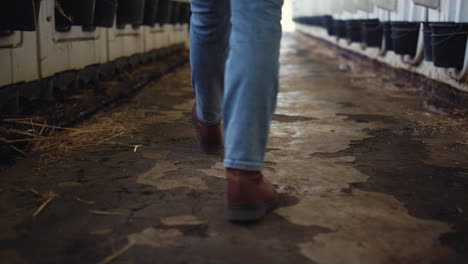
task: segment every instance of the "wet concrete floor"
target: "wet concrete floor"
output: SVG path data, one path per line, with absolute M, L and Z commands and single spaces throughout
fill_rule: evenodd
M 194 101 L 190 83 L 190 68 L 186 66 L 150 85 L 121 105 L 100 113 L 84 123 L 84 127 L 111 119 L 134 129 L 114 139 L 120 144 L 92 145 L 59 154 L 60 158 L 44 164 L 44 158 L 55 153 L 39 153 L 20 160 L 0 173 L 0 263 L 126 263 L 274 264 L 295 263 L 345 264 L 385 263 L 468 263 L 468 118 L 463 110 L 443 107 L 385 70 L 342 57 L 330 46 L 298 34 L 284 34 L 281 52 L 281 91 L 273 123 L 264 172 L 279 188 L 282 207 L 257 224 L 234 225 L 223 220 L 225 185 L 221 154 L 205 155 L 198 150 L 194 132 L 190 124 L 190 110 Z M 34 217 L 36 210 L 51 196 L 37 195 L 50 191 L 57 195 Z

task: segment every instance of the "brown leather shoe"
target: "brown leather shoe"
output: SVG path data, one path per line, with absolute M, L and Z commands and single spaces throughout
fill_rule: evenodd
M 221 147 L 223 142 L 221 128 L 221 121 L 214 125 L 208 126 L 202 123 L 198 118 L 196 110 L 196 104 L 193 105 L 192 112 L 192 123 L 196 131 L 197 136 L 200 148 L 206 152 L 211 152 L 216 150 Z
M 277 193 L 275 187 L 263 177 L 262 173 L 257 171 L 249 171 L 226 168 L 226 174 L 228 187 L 227 196 L 228 204 L 226 216 L 229 221 L 252 221 L 261 219 L 263 217 L 278 206 Z

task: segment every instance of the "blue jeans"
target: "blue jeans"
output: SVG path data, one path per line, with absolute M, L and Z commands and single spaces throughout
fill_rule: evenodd
M 278 90 L 279 52 L 282 30 L 280 22 L 283 0 L 191 0 L 192 11 L 190 35 L 190 40 L 192 72 L 192 84 L 196 93 L 197 115 L 201 122 L 207 125 L 213 125 L 223 118 L 224 142 L 225 152 L 224 167 L 255 171 L 263 170 L 263 166 L 271 119 L 275 109 Z

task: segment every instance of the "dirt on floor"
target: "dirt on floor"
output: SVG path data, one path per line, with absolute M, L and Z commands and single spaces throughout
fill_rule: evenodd
M 280 90 L 277 110 L 272 123 L 264 174 L 275 183 L 280 193 L 281 207 L 258 223 L 235 225 L 224 220 L 225 182 L 221 152 L 207 155 L 199 151 L 190 120 L 190 111 L 194 101 L 188 65 L 147 86 L 141 91 L 118 106 L 102 111 L 74 128 L 105 127 L 109 133 L 110 142 L 94 142 L 67 151 L 47 150 L 17 159 L 15 164 L 0 172 L 0 263 L 121 263 L 180 263 L 221 264 L 256 263 L 390 264 L 439 263 L 455 264 L 468 263 L 468 121 L 467 110 L 440 104 L 423 93 L 421 87 L 415 87 L 383 69 L 375 69 L 371 65 L 340 56 L 339 52 L 329 46 L 298 34 L 284 34 L 281 51 Z M 116 136 L 112 123 L 131 128 Z

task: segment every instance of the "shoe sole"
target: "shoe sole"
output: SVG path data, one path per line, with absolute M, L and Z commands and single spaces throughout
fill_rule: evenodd
M 226 217 L 228 221 L 235 222 L 246 222 L 259 220 L 265 216 L 265 215 L 273 210 L 278 207 L 279 203 L 276 197 L 275 199 L 269 200 L 259 204 L 243 205 L 229 206 L 226 210 Z

